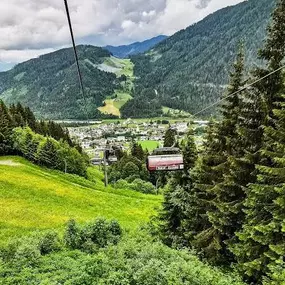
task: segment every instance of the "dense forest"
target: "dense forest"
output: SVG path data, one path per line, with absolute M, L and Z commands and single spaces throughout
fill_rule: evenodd
M 181 109 L 194 113 L 200 110 L 207 105 L 216 101 L 220 93 L 225 91 L 228 80 L 228 75 L 237 43 L 241 40 L 245 42 L 246 60 L 246 69 L 264 62 L 257 58 L 257 51 L 265 38 L 266 29 L 275 1 L 261 0 L 249 0 L 232 7 L 225 8 L 210 15 L 203 20 L 179 32 L 165 40 L 148 53 L 132 57 L 135 67 L 135 75 L 137 79 L 135 83 L 135 99 L 127 103 L 121 111 L 124 117 L 147 117 L 161 114 L 161 105 L 177 109 Z M 210 109 L 207 114 L 211 114 L 216 110 Z
M 203 149 L 197 158 L 192 156 L 190 171 L 183 176 L 173 176 L 168 184 L 162 209 L 155 224 L 161 237 L 166 244 L 179 248 L 187 247 L 194 248 L 201 256 L 213 264 L 225 267 L 231 266 L 237 270 L 249 284 L 267 284 L 276 285 L 285 284 L 285 266 L 284 262 L 285 246 L 284 221 L 285 205 L 284 195 L 285 183 L 284 171 L 285 159 L 285 112 L 284 105 L 285 83 L 284 65 L 285 55 L 285 0 L 279 0 L 278 5 L 273 15 L 273 20 L 268 29 L 268 38 L 259 53 L 259 59 L 264 61 L 264 67 L 252 69 L 249 77 L 246 72 L 244 46 L 241 42 L 231 73 L 228 87 L 220 108 L 221 120 L 209 124 Z M 195 154 L 195 147 L 189 152 Z M 250 87 L 241 88 L 250 83 Z
M 103 49 L 92 46 L 78 46 L 78 55 L 80 59 L 80 66 L 82 74 L 86 100 L 86 105 L 79 87 L 78 76 L 74 58 L 74 53 L 72 48 L 64 49 L 48 54 L 39 57 L 20 64 L 9 71 L 0 73 L 0 98 L 8 104 L 20 102 L 24 105 L 31 107 L 36 116 L 41 118 L 56 119 L 87 119 L 85 107 L 87 105 L 89 118 L 105 117 L 97 109 L 107 97 L 112 95 L 119 82 L 117 82 L 115 74 L 102 71 L 96 67 L 104 62 L 105 58 L 110 56 L 109 52 Z

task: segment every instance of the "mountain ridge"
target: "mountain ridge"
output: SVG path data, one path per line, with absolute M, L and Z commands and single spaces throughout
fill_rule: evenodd
M 124 45 L 116 46 L 108 45 L 103 48 L 105 49 L 112 53 L 115 57 L 122 58 L 127 58 L 133 55 L 136 55 L 148 51 L 165 39 L 169 37 L 163 35 L 159 35 L 159 36 L 139 42 L 135 42 L 128 45 Z

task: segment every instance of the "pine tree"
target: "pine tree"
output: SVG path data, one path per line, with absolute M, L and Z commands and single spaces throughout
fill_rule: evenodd
M 212 167 L 212 171 L 216 171 L 216 177 L 211 187 L 207 189 L 210 198 L 212 196 L 211 206 L 207 211 L 207 215 L 209 223 L 209 227 L 200 232 L 196 237 L 196 244 L 212 262 L 219 263 L 223 263 L 231 260 L 230 253 L 227 251 L 225 241 L 233 236 L 236 228 L 240 225 L 236 222 L 240 222 L 243 215 L 240 203 L 244 197 L 242 189 L 234 183 L 232 175 L 230 171 L 231 159 L 234 155 L 241 152 L 241 146 L 238 142 L 237 125 L 241 106 L 239 93 L 237 93 L 244 85 L 244 53 L 243 46 L 241 45 L 235 62 L 233 66 L 233 71 L 230 75 L 230 81 L 227 93 L 225 95 L 223 103 L 221 107 L 222 121 L 219 123 L 217 131 L 219 135 L 219 146 L 221 158 L 220 163 Z
M 164 139 L 164 147 L 173 147 L 175 145 L 176 141 L 176 134 L 177 134 L 176 130 L 170 127 L 168 127 L 170 128 L 166 131 Z
M 0 100 L 0 155 L 11 154 L 13 150 L 13 144 L 11 138 L 12 130 L 14 126 L 14 123 L 9 113 L 8 109 L 2 100 Z
M 131 152 L 132 156 L 137 158 L 141 161 L 144 161 L 145 157 L 145 154 L 141 145 L 134 141 L 133 140 L 131 148 Z
M 236 235 L 239 239 L 238 243 L 231 248 L 238 261 L 241 272 L 251 281 L 257 283 L 261 283 L 263 276 L 270 273 L 270 267 L 275 265 L 282 261 L 285 253 L 285 238 L 283 226 L 284 222 L 285 202 L 284 203 L 285 175 L 285 151 L 284 147 L 285 141 L 285 113 L 284 96 L 285 92 L 284 83 L 284 77 L 281 70 L 271 76 L 266 80 L 262 80 L 257 86 L 258 90 L 263 97 L 266 104 L 266 119 L 263 126 L 264 132 L 264 141 L 259 164 L 256 166 L 258 180 L 246 189 L 247 197 L 244 204 L 246 208 L 246 220 L 242 230 Z M 260 53 L 261 58 L 267 61 L 267 68 L 262 70 L 257 70 L 256 75 L 260 77 L 273 71 L 282 66 L 285 55 L 285 0 L 280 0 L 273 15 L 273 21 L 269 29 L 269 35 L 265 47 Z
M 56 144 L 56 143 L 53 139 L 49 138 L 48 138 L 39 146 L 37 155 L 38 157 L 38 161 L 41 165 L 46 166 L 50 168 L 54 168 L 54 169 L 58 168 L 58 150 Z
M 187 134 L 182 143 L 182 151 L 184 158 L 184 163 L 185 167 L 183 172 L 180 172 L 173 174 L 167 186 L 167 190 L 165 191 L 164 196 L 163 208 L 159 215 L 160 225 L 160 231 L 162 235 L 164 242 L 169 245 L 182 245 L 186 244 L 184 235 L 187 230 L 184 227 L 184 220 L 186 219 L 187 209 L 189 202 L 190 197 L 188 191 L 189 187 L 192 188 L 192 182 L 190 175 L 191 170 L 195 165 L 197 158 L 197 151 L 196 146 L 194 140 L 194 134 L 192 129 L 189 129 Z

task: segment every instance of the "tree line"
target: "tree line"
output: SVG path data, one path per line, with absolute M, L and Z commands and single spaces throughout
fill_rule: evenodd
M 29 107 L 24 107 L 19 103 L 16 105 L 6 106 L 3 101 L 0 101 L 0 155 L 20 155 L 35 163 L 46 167 L 80 175 L 85 177 L 88 163 L 87 158 L 82 152 L 81 147 L 73 143 L 67 130 L 60 125 L 52 121 L 37 121 L 33 113 Z
M 285 112 L 284 98 L 285 88 L 283 67 L 285 56 L 285 0 L 280 0 L 272 16 L 273 20 L 268 29 L 268 36 L 263 48 L 259 52 L 259 59 L 265 63 L 264 68 L 256 68 L 251 71 L 250 76 L 246 76 L 244 48 L 242 42 L 230 76 L 228 91 L 222 96 L 223 102 L 220 107 L 221 121 L 217 122 L 211 121 L 208 127 L 203 150 L 196 158 L 192 157 L 190 169 L 184 177 L 173 176 L 168 185 L 162 210 L 157 219 L 161 236 L 166 244 L 180 247 L 192 247 L 212 264 L 224 266 L 234 266 L 250 284 L 285 284 L 285 235 L 284 231 L 285 209 Z M 235 92 L 260 79 L 260 81 L 238 93 Z

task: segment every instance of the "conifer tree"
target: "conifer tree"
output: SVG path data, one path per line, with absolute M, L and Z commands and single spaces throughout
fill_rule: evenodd
M 177 134 L 176 130 L 171 128 L 170 126 L 169 129 L 166 131 L 164 139 L 164 147 L 173 147 L 175 145 L 176 141 L 176 134 Z
M 219 146 L 220 152 L 218 153 L 221 157 L 220 163 L 216 165 L 212 166 L 212 171 L 216 171 L 216 177 L 211 187 L 206 189 L 212 198 L 210 202 L 211 206 L 207 211 L 207 218 L 210 226 L 206 228 L 197 235 L 195 243 L 205 254 L 210 260 L 216 263 L 222 263 L 226 260 L 230 259 L 229 253 L 226 248 L 224 241 L 232 237 L 238 225 L 236 222 L 240 222 L 240 216 L 244 216 L 239 206 L 240 202 L 244 197 L 242 189 L 236 185 L 230 172 L 231 157 L 240 152 L 241 145 L 238 142 L 237 126 L 240 109 L 240 97 L 238 92 L 244 85 L 244 51 L 241 43 L 236 61 L 233 66 L 233 71 L 230 75 L 230 81 L 228 89 L 221 107 L 222 119 L 217 128 L 217 134 L 219 134 Z
M 11 153 L 13 149 L 13 144 L 11 140 L 12 128 L 13 130 L 14 123 L 9 113 L 8 109 L 2 100 L 0 100 L 0 155 L 11 154 Z
M 246 220 L 242 230 L 236 235 L 239 239 L 238 243 L 231 247 L 237 259 L 240 271 L 250 280 L 256 283 L 261 283 L 263 276 L 270 273 L 270 267 L 282 262 L 285 252 L 285 238 L 283 226 L 285 217 L 285 205 L 284 200 L 285 178 L 285 151 L 284 147 L 285 141 L 285 115 L 284 96 L 285 92 L 284 83 L 284 76 L 281 70 L 267 79 L 260 82 L 257 87 L 266 104 L 266 119 L 263 127 L 264 131 L 264 141 L 261 153 L 260 163 L 256 166 L 258 179 L 256 183 L 252 183 L 246 191 L 247 197 L 244 204 L 246 208 Z M 276 70 L 282 66 L 285 55 L 285 0 L 280 0 L 273 15 L 273 21 L 269 29 L 269 35 L 265 47 L 260 53 L 261 58 L 267 61 L 267 68 L 256 72 L 257 76 L 262 76 Z
M 185 167 L 183 172 L 176 173 L 172 175 L 168 184 L 167 189 L 164 194 L 163 208 L 161 212 L 159 217 L 160 223 L 160 229 L 164 242 L 169 245 L 174 245 L 172 244 L 181 245 L 186 244 L 184 236 L 185 232 L 187 231 L 184 227 L 184 221 L 186 217 L 188 207 L 190 198 L 188 190 L 192 187 L 192 182 L 190 176 L 191 169 L 193 169 L 195 165 L 197 158 L 197 152 L 196 145 L 194 141 L 194 134 L 192 129 L 190 128 L 185 138 L 182 143 L 182 152 L 184 157 L 184 161 Z
M 50 138 L 47 138 L 40 146 L 39 145 L 37 157 L 38 155 L 38 161 L 41 165 L 46 166 L 50 168 L 57 168 L 58 166 L 58 149 L 54 140 Z

